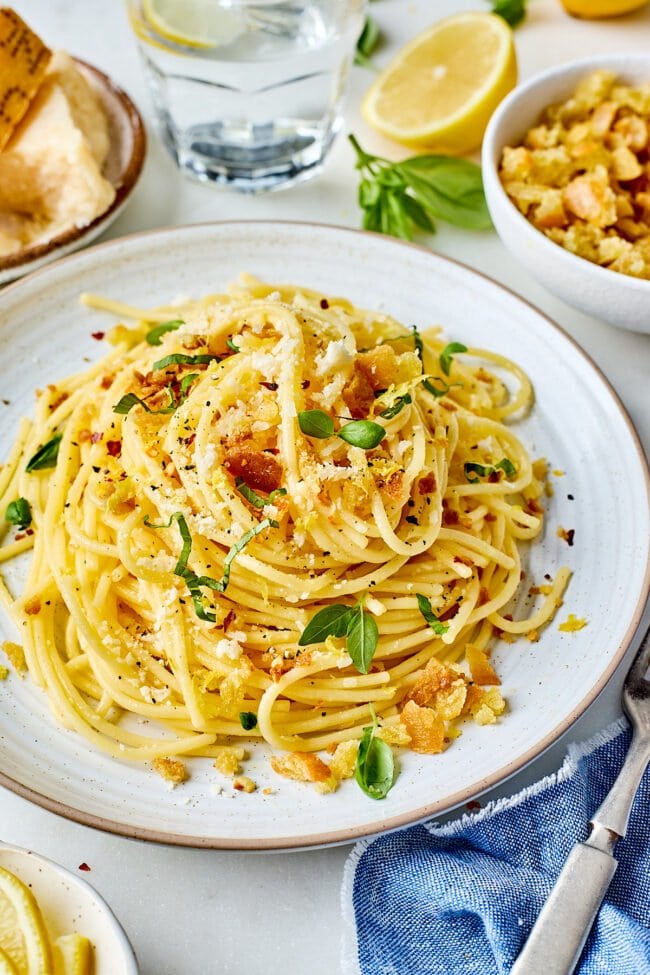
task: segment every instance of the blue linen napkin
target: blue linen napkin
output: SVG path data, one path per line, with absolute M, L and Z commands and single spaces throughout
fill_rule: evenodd
M 357 843 L 346 864 L 342 894 L 344 914 L 354 919 L 343 938 L 343 968 L 345 975 L 505 975 L 509 972 L 574 842 L 586 839 L 588 822 L 610 788 L 623 763 L 631 736 L 626 720 L 622 719 L 584 745 L 571 745 L 560 771 L 512 797 L 492 803 L 476 814 L 468 815 L 446 825 L 424 824 Z M 635 802 L 627 837 L 618 843 L 615 852 L 619 865 L 577 968 L 576 975 L 650 975 L 650 772 L 646 772 Z

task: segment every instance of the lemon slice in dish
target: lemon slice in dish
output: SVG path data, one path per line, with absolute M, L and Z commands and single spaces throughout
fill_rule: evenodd
M 15 876 L 7 870 L 0 868 L 0 947 L 11 962 L 19 975 L 41 975 L 51 972 L 51 954 L 44 922 L 40 910 L 30 889 Z
M 91 975 L 92 967 L 92 947 L 90 941 L 85 936 L 75 933 L 61 936 L 55 940 L 53 945 L 54 961 L 54 975 Z
M 242 19 L 237 13 L 225 10 L 211 0 L 142 0 L 142 11 L 146 24 L 158 37 L 183 46 L 205 49 L 229 43 L 242 33 L 243 29 Z
M 484 13 L 467 13 L 453 16 L 439 21 L 404 47 L 371 86 L 362 103 L 362 115 L 371 126 L 388 137 L 406 145 L 455 153 L 467 152 L 479 146 L 490 116 L 500 101 L 517 83 L 517 66 L 512 31 L 505 21 L 496 15 Z

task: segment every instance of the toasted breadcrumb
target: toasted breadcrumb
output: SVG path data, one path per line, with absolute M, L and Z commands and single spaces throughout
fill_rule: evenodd
M 471 644 L 467 644 L 465 648 L 466 657 L 473 681 L 477 684 L 482 685 L 499 685 L 501 681 L 491 664 L 485 651 Z
M 408 700 L 401 714 L 401 718 L 411 739 L 411 749 L 417 753 L 426 754 L 434 754 L 442 752 L 444 748 L 445 730 L 445 723 L 432 708 L 419 706 L 414 700 Z
M 165 780 L 175 784 L 180 784 L 187 780 L 188 774 L 185 764 L 180 760 L 168 757 L 157 757 L 152 762 L 152 768 Z
M 9 671 L 7 667 L 0 665 L 0 680 L 4 680 L 8 677 Z
M 242 791 L 247 793 L 251 793 L 255 791 L 257 787 L 255 782 L 249 776 L 238 776 L 233 781 L 233 788 L 238 791 Z
M 213 764 L 216 769 L 224 775 L 232 778 L 240 773 L 241 769 L 240 762 L 236 754 L 229 752 L 223 752 L 218 755 Z
M 270 759 L 271 766 L 277 774 L 299 781 L 312 782 L 323 782 L 330 777 L 330 768 L 318 756 L 312 753 L 295 752 L 281 755 L 272 755 Z
M 11 641 L 4 641 L 1 646 L 10 663 L 15 671 L 22 676 L 27 670 L 27 666 L 23 649 L 21 645 Z

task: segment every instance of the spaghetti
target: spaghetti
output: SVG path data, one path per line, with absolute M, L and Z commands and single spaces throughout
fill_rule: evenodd
M 543 476 L 507 423 L 531 408 L 532 387 L 520 368 L 495 353 L 445 342 L 437 329 L 423 336 L 388 317 L 309 290 L 271 286 L 245 277 L 227 293 L 149 312 L 90 297 L 86 302 L 136 322 L 113 329 L 114 350 L 90 368 L 40 392 L 34 422 L 24 421 L 0 478 L 1 509 L 19 498 L 31 508 L 31 534 L 4 542 L 0 562 L 33 547 L 24 592 L 14 599 L 2 585 L 1 598 L 21 633 L 29 674 L 45 690 L 56 719 L 115 757 L 142 761 L 182 755 L 216 756 L 235 741 L 264 739 L 275 750 L 304 754 L 347 749 L 351 755 L 370 720 L 377 720 L 379 737 L 425 752 L 440 751 L 453 734 L 453 720 L 466 714 L 491 721 L 503 708 L 488 650 L 495 633 L 526 633 L 548 622 L 561 598 L 569 573 L 561 569 L 532 618 L 514 621 L 506 610 L 521 584 L 521 545 L 541 533 Z M 324 779 L 334 772 L 314 755 L 303 776 L 277 760 L 277 770 L 297 777 Z

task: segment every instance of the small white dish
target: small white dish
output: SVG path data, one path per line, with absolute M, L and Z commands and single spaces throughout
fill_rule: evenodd
M 118 216 L 126 204 L 139 179 L 146 152 L 146 135 L 143 121 L 136 107 L 127 94 L 105 74 L 95 67 L 75 58 L 76 64 L 97 94 L 108 120 L 110 140 L 109 152 L 103 168 L 103 176 L 115 187 L 116 195 L 110 207 L 89 224 L 79 227 L 73 225 L 69 229 L 45 242 L 0 258 L 0 285 L 25 275 L 88 244 L 100 235 Z
M 597 68 L 615 72 L 623 81 L 637 83 L 650 80 L 650 53 L 591 56 L 544 71 L 516 87 L 497 109 L 488 126 L 483 143 L 482 162 L 486 198 L 494 225 L 502 241 L 515 258 L 541 283 L 551 292 L 586 313 L 620 327 L 650 334 L 650 281 L 612 271 L 571 253 L 552 241 L 534 227 L 509 199 L 500 181 L 498 170 L 503 148 L 508 145 L 518 145 L 529 128 L 536 124 L 542 111 L 549 105 L 567 99 L 580 80 Z
M 77 933 L 85 935 L 94 946 L 94 975 L 138 975 L 138 967 L 134 952 L 122 927 L 108 905 L 92 886 L 60 865 L 31 851 L 1 844 L 0 849 L 0 866 L 9 871 L 30 887 L 43 914 L 49 934 L 52 939 L 64 934 Z

